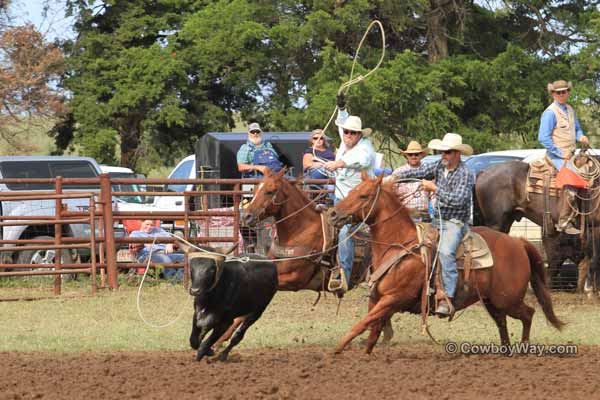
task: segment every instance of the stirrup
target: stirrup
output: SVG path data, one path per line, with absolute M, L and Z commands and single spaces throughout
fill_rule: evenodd
M 328 290 L 331 292 L 338 292 L 345 293 L 348 289 L 343 268 L 339 267 L 331 272 L 330 278 L 328 284 Z

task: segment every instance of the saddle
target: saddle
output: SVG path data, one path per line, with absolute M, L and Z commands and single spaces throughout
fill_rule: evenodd
M 482 236 L 470 229 L 461 242 L 456 253 L 457 269 L 465 270 L 468 269 L 478 269 L 489 268 L 493 266 L 493 259 L 491 251 Z M 430 223 L 419 223 L 417 226 L 417 234 L 419 241 L 423 246 L 432 250 L 436 250 L 439 239 L 439 233 L 438 229 L 433 227 Z
M 404 249 L 395 257 L 376 269 L 368 278 L 368 285 L 373 290 L 376 286 L 377 282 L 406 256 L 420 249 L 420 255 L 423 261 L 427 266 L 431 266 L 438 245 L 439 237 L 439 233 L 438 229 L 433 227 L 431 223 L 416 223 L 417 231 L 418 244 L 408 249 Z M 468 279 L 469 274 L 471 269 L 478 269 L 491 268 L 493 265 L 493 258 L 489 247 L 482 236 L 473 231 L 469 231 L 462 241 L 457 250 L 457 269 L 464 270 L 464 281 Z M 438 268 L 438 273 L 442 269 Z
M 526 189 L 527 193 L 533 193 L 553 197 L 560 197 L 562 189 L 558 188 L 556 181 L 557 170 L 549 159 L 545 156 L 531 162 L 529 165 L 528 177 L 526 183 Z

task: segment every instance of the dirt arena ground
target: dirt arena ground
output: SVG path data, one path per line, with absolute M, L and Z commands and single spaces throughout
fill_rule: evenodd
M 313 347 L 284 349 L 241 350 L 233 352 L 229 362 L 194 362 L 194 352 L 171 352 L 94 354 L 42 354 L 0 353 L 0 399 L 252 399 L 392 399 L 399 398 L 422 399 L 455 399 L 508 398 L 530 399 L 579 398 L 598 398 L 600 383 L 597 376 L 597 361 L 600 357 L 600 347 L 580 347 L 576 356 L 472 356 L 447 354 L 441 345 L 379 347 L 368 357 L 355 347 L 337 356 L 331 354 L 331 349 Z

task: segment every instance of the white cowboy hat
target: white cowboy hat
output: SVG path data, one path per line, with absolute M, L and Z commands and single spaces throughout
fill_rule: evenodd
M 336 121 L 336 124 L 343 129 L 358 132 L 362 132 L 363 136 L 367 136 L 371 134 L 372 130 L 369 128 L 362 129 L 362 122 L 359 116 L 349 116 L 343 123 L 339 124 Z
M 416 141 L 411 141 L 408 145 L 406 149 L 407 150 L 402 150 L 400 151 L 404 154 L 425 154 L 429 153 L 429 149 L 428 147 L 422 148 L 420 144 Z
M 449 150 L 456 150 L 460 152 L 465 155 L 473 155 L 473 150 L 471 146 L 462 143 L 462 139 L 461 135 L 454 133 L 446 133 L 442 140 L 436 139 L 431 140 L 428 145 L 430 149 L 442 151 Z

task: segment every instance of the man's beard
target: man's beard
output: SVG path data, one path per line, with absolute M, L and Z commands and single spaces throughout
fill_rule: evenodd
M 255 145 L 260 145 L 262 141 L 262 138 L 260 136 L 256 137 L 254 136 L 250 136 L 249 141 Z
M 441 161 L 443 166 L 446 167 L 448 167 L 449 162 L 447 161 L 449 160 L 443 159 Z

